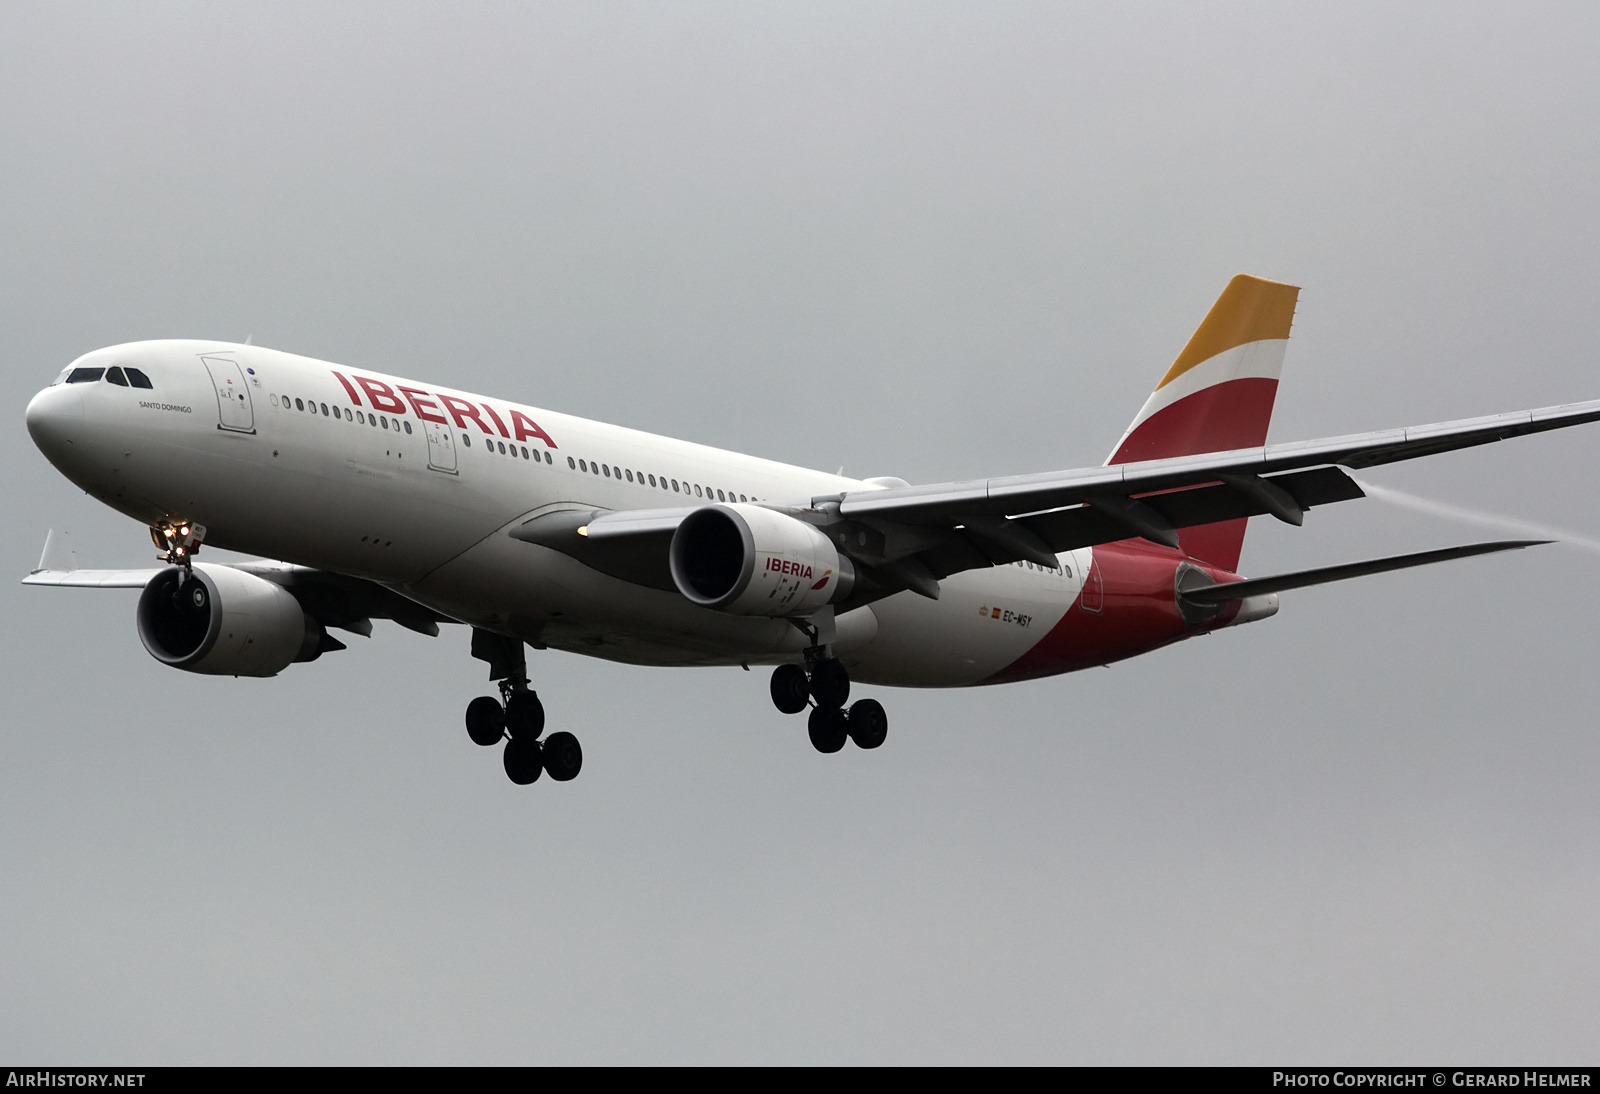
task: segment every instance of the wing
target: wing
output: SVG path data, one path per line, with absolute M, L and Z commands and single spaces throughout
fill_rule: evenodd
M 1600 420 L 1600 400 L 1547 408 L 1385 431 L 1085 469 L 973 481 L 854 492 L 813 500 L 813 508 L 836 510 L 839 519 L 881 532 L 882 560 L 918 564 L 936 579 L 962 570 L 1025 559 L 1052 566 L 1057 552 L 1138 536 L 1176 546 L 1175 529 L 1267 513 L 1298 525 L 1306 508 L 1364 496 L 1342 468 L 1366 468 Z
M 957 572 L 1024 560 L 1054 567 L 1060 552 L 1140 536 L 1176 547 L 1176 529 L 1265 514 L 1299 525 L 1306 509 L 1365 496 L 1345 471 L 1423 457 L 1524 435 L 1600 421 L 1600 400 L 1371 433 L 1057 472 L 918 486 L 870 489 L 814 498 L 805 506 L 768 506 L 825 529 L 869 580 L 845 608 L 905 589 L 937 597 L 939 579 Z M 610 575 L 655 589 L 674 590 L 667 553 L 676 526 L 693 508 L 614 512 L 587 509 L 546 514 L 509 529 L 513 537 L 555 549 Z
M 388 619 L 414 631 L 437 637 L 440 623 L 456 621 L 374 582 L 280 562 L 253 561 L 223 564 L 277 584 L 295 596 L 304 610 L 320 624 L 370 636 L 373 618 Z M 162 569 L 78 569 L 70 553 L 52 547 L 60 542 L 57 533 L 51 532 L 40 566 L 21 581 L 28 585 L 83 588 L 143 588 Z

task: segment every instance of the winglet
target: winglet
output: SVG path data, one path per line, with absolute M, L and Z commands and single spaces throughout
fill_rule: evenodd
M 78 569 L 75 552 L 71 547 L 67 533 L 50 529 L 37 567 L 32 573 L 47 571 L 70 572 Z

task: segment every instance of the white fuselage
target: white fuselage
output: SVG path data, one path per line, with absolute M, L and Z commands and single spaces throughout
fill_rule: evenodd
M 703 505 L 744 499 L 794 507 L 873 484 L 382 374 L 362 372 L 266 348 L 173 339 L 109 347 L 74 361 L 73 368 L 133 366 L 150 378 L 150 389 L 100 382 L 58 383 L 40 393 L 29 408 L 29 427 L 47 456 L 76 483 L 122 512 L 149 524 L 175 519 L 203 523 L 209 544 L 379 582 L 454 619 L 525 638 L 529 643 L 620 661 L 668 666 L 796 661 L 808 640 L 786 620 L 731 615 L 695 606 L 682 596 L 608 577 L 560 553 L 510 537 L 506 530 L 541 514 L 569 509 L 633 510 Z M 1029 652 L 1075 604 L 1092 560 L 1089 548 L 1061 555 L 1059 571 L 1019 563 L 945 577 L 937 602 L 905 592 L 839 616 L 836 651 L 860 682 L 910 686 L 961 686 L 984 682 Z

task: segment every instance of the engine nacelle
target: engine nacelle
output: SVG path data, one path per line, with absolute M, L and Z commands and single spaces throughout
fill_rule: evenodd
M 738 503 L 703 507 L 683 519 L 673 535 L 670 551 L 670 572 L 679 591 L 695 604 L 733 614 L 771 616 L 804 615 L 849 596 L 855 573 L 848 560 L 840 556 L 826 536 L 810 524 L 760 506 Z
M 221 675 L 270 677 L 296 661 L 310 661 L 318 655 L 322 632 L 320 626 L 307 616 L 294 596 L 276 584 L 229 567 L 196 563 L 187 577 L 178 566 L 163 570 L 150 580 L 140 596 L 136 617 L 139 634 L 147 652 L 166 665 L 192 672 Z

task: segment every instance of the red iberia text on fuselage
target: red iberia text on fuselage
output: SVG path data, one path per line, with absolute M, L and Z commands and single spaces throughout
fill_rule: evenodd
M 392 386 L 384 381 L 360 375 L 353 375 L 354 382 L 336 370 L 330 370 L 348 394 L 353 405 L 399 416 L 410 412 L 421 421 L 449 425 L 465 430 L 469 419 L 483 434 L 521 441 L 539 440 L 552 450 L 560 447 L 543 429 L 522 411 L 508 408 L 507 413 L 512 426 L 508 429 L 504 418 L 488 403 L 477 404 L 462 398 L 403 385 Z M 481 417 L 485 412 L 494 428 Z M 360 393 L 367 395 L 364 403 Z

